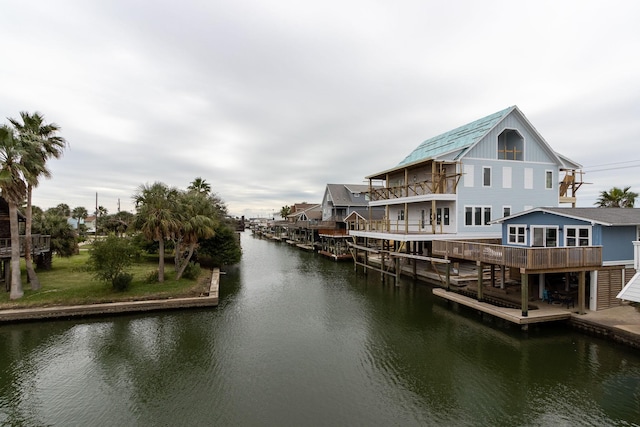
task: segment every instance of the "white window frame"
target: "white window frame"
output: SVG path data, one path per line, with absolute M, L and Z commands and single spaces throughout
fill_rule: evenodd
M 530 238 L 531 246 L 533 246 L 535 242 L 535 230 L 544 230 L 543 235 L 543 241 L 541 245 L 535 247 L 559 247 L 559 226 L 539 225 L 530 225 Z M 547 235 L 547 230 L 555 230 L 555 246 L 549 246 L 547 243 L 548 233 Z
M 492 206 L 488 205 L 467 205 L 464 209 L 464 222 L 465 226 L 472 227 L 487 227 L 492 226 L 487 222 L 491 222 Z M 471 223 L 467 223 L 467 210 L 471 208 Z M 476 223 L 476 217 L 479 209 L 481 225 Z M 486 217 L 488 213 L 488 218 Z
M 506 205 L 502 207 L 502 213 L 503 217 L 506 217 L 511 215 L 512 211 L 512 207 L 508 205 Z M 507 208 L 509 210 L 508 215 L 506 212 Z
M 492 187 L 492 167 L 490 166 L 483 166 L 482 169 L 482 187 L 488 188 Z M 487 184 L 487 180 L 488 178 L 488 182 Z
M 593 235 L 591 226 L 583 226 L 566 225 L 564 228 L 564 246 L 569 247 L 592 246 L 592 239 Z M 588 234 L 588 238 L 586 240 L 587 245 L 580 245 L 580 241 L 585 239 L 585 237 L 580 237 L 579 232 L 581 230 L 587 230 Z M 575 230 L 576 232 L 575 236 L 570 236 L 569 234 L 570 230 Z M 569 242 L 570 239 L 575 239 L 575 244 L 570 245 Z
M 554 188 L 554 179 L 553 177 L 554 175 L 552 170 L 546 170 L 545 173 L 545 189 L 549 190 L 553 190 Z M 549 176 L 550 174 L 550 179 L 548 178 Z
M 509 224 L 508 226 L 507 243 L 510 245 L 515 245 L 528 246 L 527 233 L 527 228 L 526 224 Z

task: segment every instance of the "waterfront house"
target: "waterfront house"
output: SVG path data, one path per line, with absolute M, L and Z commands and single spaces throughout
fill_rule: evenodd
M 381 218 L 384 207 L 372 207 L 369 215 L 369 204 L 370 186 L 362 184 L 327 184 L 325 190 L 322 202 L 322 225 L 318 232 L 320 248 L 319 253 L 336 260 L 343 259 L 351 259 L 352 255 L 347 244 L 349 236 L 347 218 L 354 218 L 352 214 L 366 214 L 368 219 L 372 214 Z
M 430 255 L 432 242 L 443 239 L 501 241 L 501 227 L 492 220 L 528 210 L 536 206 L 557 206 L 561 203 L 576 204 L 576 193 L 581 184 L 581 165 L 555 152 L 516 105 L 424 141 L 395 166 L 368 176 L 370 197 L 369 206 L 385 208 L 384 219 L 377 221 L 370 220 L 364 230 L 350 230 L 359 248 L 373 247 L 385 249 L 396 256 L 408 254 L 402 262 L 410 262 L 411 257 Z
M 502 245 L 513 247 L 544 248 L 580 248 L 595 255 L 597 250 L 601 250 L 601 266 L 587 270 L 585 295 L 587 307 L 591 310 L 600 310 L 620 305 L 621 301 L 615 297 L 636 272 L 634 265 L 634 249 L 633 242 L 640 239 L 640 209 L 618 208 L 597 208 L 538 208 L 495 221 L 502 226 Z M 538 295 L 542 299 L 544 288 L 550 281 L 545 278 L 545 273 L 540 273 Z M 571 274 L 565 284 L 570 287 Z M 551 267 L 548 274 L 554 271 Z
M 525 299 L 552 300 L 555 292 L 567 301 L 577 304 L 580 312 L 587 308 L 594 311 L 619 306 L 622 302 L 617 297 L 625 284 L 629 282 L 636 273 L 637 268 L 634 264 L 634 243 L 640 239 L 640 209 L 618 208 L 574 208 L 540 207 L 493 221 L 502 228 L 501 245 L 458 241 L 434 242 L 434 252 L 448 258 L 474 261 L 482 266 L 496 266 L 509 269 L 509 279 L 518 279 Z

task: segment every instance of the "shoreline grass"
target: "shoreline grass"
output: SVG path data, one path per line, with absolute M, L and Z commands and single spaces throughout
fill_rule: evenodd
M 201 276 L 196 280 L 181 279 L 176 282 L 174 275 L 172 259 L 165 258 L 170 262 L 165 265 L 165 281 L 161 283 L 146 283 L 146 279 L 150 273 L 158 268 L 158 256 L 147 256 L 126 270 L 133 275 L 133 280 L 128 290 L 120 292 L 113 290 L 111 284 L 97 280 L 93 277 L 92 273 L 84 268 L 89 257 L 87 250 L 81 250 L 80 254 L 67 258 L 54 257 L 51 270 L 36 270 L 42 289 L 33 292 L 26 280 L 26 273 L 23 259 L 21 265 L 24 296 L 16 300 L 9 300 L 9 292 L 0 292 L 0 310 L 5 309 L 30 308 L 69 305 L 78 305 L 125 301 L 134 301 L 199 296 L 208 291 L 211 272 L 203 267 Z

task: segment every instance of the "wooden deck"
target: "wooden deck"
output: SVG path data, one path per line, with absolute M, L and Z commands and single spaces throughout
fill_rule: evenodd
M 528 316 L 522 316 L 521 309 L 499 307 L 495 305 L 477 300 L 445 289 L 437 288 L 433 288 L 433 294 L 450 301 L 455 302 L 482 312 L 508 321 L 516 324 L 523 325 L 566 320 L 570 319 L 572 315 L 572 311 L 561 306 L 549 304 L 543 302 L 539 304 L 537 309 L 528 311 Z
M 50 247 L 51 237 L 48 235 L 37 235 L 35 234 L 31 236 L 31 250 L 34 255 L 50 251 Z M 11 238 L 0 238 L 0 259 L 6 259 L 11 257 Z M 24 249 L 25 235 L 20 236 L 20 252 L 21 256 L 24 256 Z
M 569 271 L 580 271 L 591 270 L 602 265 L 602 246 L 570 247 L 519 247 L 499 245 L 467 241 L 450 241 L 438 240 L 433 242 L 433 254 L 449 258 L 468 260 L 484 263 L 523 269 L 530 273 L 536 272 Z

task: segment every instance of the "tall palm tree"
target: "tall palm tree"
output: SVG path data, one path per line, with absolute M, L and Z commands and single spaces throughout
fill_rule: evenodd
M 188 265 L 200 239 L 207 239 L 215 236 L 215 229 L 217 225 L 215 207 L 209 198 L 205 193 L 191 192 L 182 193 L 178 199 L 179 203 L 176 206 L 176 216 L 179 221 L 179 227 L 176 232 L 175 237 L 175 258 L 176 280 L 180 279 L 187 265 Z
M 196 177 L 193 182 L 189 185 L 188 190 L 197 192 L 198 193 L 203 193 L 206 195 L 210 194 L 211 189 L 211 185 L 210 184 L 206 182 L 206 180 L 200 177 Z
M 19 112 L 22 121 L 10 118 L 8 119 L 15 129 L 25 149 L 24 154 L 21 158 L 22 166 L 27 187 L 27 200 L 25 228 L 25 242 L 24 247 L 26 268 L 31 287 L 35 290 L 40 289 L 40 284 L 33 266 L 31 248 L 32 212 L 32 189 L 38 186 L 40 177 L 50 178 L 51 174 L 46 164 L 50 158 L 59 158 L 67 144 L 65 139 L 57 134 L 61 128 L 54 123 L 46 124 L 43 115 L 38 112 L 31 114 L 27 112 Z
M 2 196 L 8 204 L 9 210 L 11 237 L 11 255 L 10 268 L 11 272 L 10 299 L 17 299 L 23 297 L 20 269 L 20 245 L 18 221 L 18 207 L 23 201 L 26 195 L 26 185 L 24 180 L 20 162 L 21 157 L 24 151 L 20 140 L 14 137 L 13 130 L 4 124 L 0 129 L 0 188 L 2 192 Z
M 634 208 L 635 198 L 638 197 L 638 193 L 629 191 L 630 187 L 629 186 L 622 189 L 615 187 L 608 191 L 602 191 L 596 203 L 595 204 L 599 207 L 611 207 Z
M 163 183 L 157 182 L 151 185 L 146 184 L 139 187 L 133 197 L 137 211 L 135 223 L 135 227 L 148 238 L 158 242 L 159 246 L 159 257 L 158 278 L 159 282 L 164 282 L 164 245 L 165 241 L 173 237 L 179 226 L 179 222 L 175 215 L 176 211 L 174 206 L 178 193 L 177 189 L 169 187 Z

